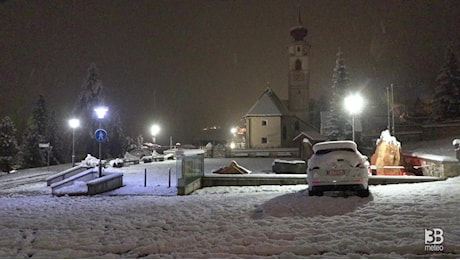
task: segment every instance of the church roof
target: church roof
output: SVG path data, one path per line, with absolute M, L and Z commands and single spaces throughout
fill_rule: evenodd
M 263 94 L 259 98 L 257 101 L 248 112 L 246 116 L 279 116 L 288 115 L 287 110 L 288 111 L 279 98 L 270 88 L 267 88 Z

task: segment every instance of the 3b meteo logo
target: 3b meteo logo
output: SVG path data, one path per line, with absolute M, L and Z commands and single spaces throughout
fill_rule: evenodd
M 434 228 L 430 229 L 425 229 L 425 251 L 434 252 L 442 252 L 444 248 L 443 247 L 442 243 L 444 242 L 444 233 L 442 229 L 438 228 Z

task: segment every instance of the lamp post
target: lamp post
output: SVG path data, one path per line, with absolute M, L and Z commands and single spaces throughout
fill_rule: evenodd
M 359 94 L 355 93 L 345 97 L 344 101 L 345 107 L 351 115 L 352 117 L 352 140 L 355 141 L 355 114 L 357 114 L 361 112 L 364 103 L 363 99 Z
M 94 110 L 98 119 L 99 119 L 99 129 L 101 129 L 102 125 L 102 118 L 103 120 L 105 116 L 108 111 L 108 108 L 103 106 L 99 106 L 99 107 L 94 108 Z M 101 146 L 102 142 L 100 140 L 99 143 L 99 177 L 102 177 L 102 157 Z
M 150 129 L 151 135 L 152 135 L 152 139 L 154 144 L 156 143 L 156 135 L 160 132 L 160 128 L 158 124 L 153 124 Z
M 72 167 L 76 166 L 75 165 L 75 128 L 78 128 L 80 125 L 80 121 L 77 119 L 73 118 L 68 121 L 69 125 L 72 129 Z

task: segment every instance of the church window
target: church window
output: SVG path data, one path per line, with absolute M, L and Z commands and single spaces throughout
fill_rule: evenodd
M 302 69 L 302 63 L 298 58 L 295 62 L 295 70 L 298 71 Z
M 261 123 L 262 126 L 267 126 L 268 125 L 268 121 L 266 120 L 262 120 Z
M 268 142 L 268 138 L 266 137 L 262 137 L 261 140 L 262 145 L 263 144 L 267 144 Z

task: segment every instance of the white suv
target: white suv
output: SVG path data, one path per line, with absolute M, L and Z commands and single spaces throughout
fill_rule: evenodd
M 307 177 L 309 196 L 322 196 L 324 191 L 332 191 L 339 190 L 344 191 L 348 190 L 355 191 L 359 197 L 369 197 L 368 183 L 369 173 L 369 163 L 366 156 L 362 155 L 357 149 L 356 143 L 352 141 L 329 141 L 317 143 L 313 147 L 314 155 L 308 160 Z

